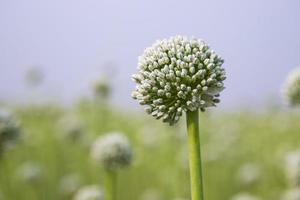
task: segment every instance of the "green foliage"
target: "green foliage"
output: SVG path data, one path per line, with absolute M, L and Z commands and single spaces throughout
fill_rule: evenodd
M 145 196 L 157 196 L 164 200 L 189 199 L 189 177 L 186 140 L 186 133 L 184 121 L 172 127 L 163 124 L 149 117 L 143 118 L 143 114 L 116 111 L 108 106 L 98 106 L 92 103 L 82 103 L 69 110 L 53 106 L 16 108 L 17 117 L 21 124 L 22 130 L 22 141 L 13 149 L 5 153 L 0 161 L 0 190 L 2 196 L 9 200 L 58 200 L 71 199 L 70 196 L 62 194 L 61 184 L 63 177 L 73 174 L 79 177 L 81 186 L 96 184 L 103 188 L 104 173 L 102 169 L 90 159 L 90 144 L 98 136 L 111 131 L 121 131 L 127 134 L 133 146 L 134 154 L 134 161 L 132 167 L 120 171 L 118 187 L 118 200 L 146 200 Z M 278 200 L 288 187 L 284 172 L 284 157 L 287 152 L 295 150 L 300 147 L 300 131 L 299 116 L 294 114 L 275 111 L 271 111 L 262 114 L 241 112 L 242 113 L 225 113 L 217 115 L 213 113 L 200 114 L 200 122 L 202 149 L 202 156 L 204 164 L 204 187 L 206 199 L 213 200 L 226 200 L 239 193 L 245 192 L 259 197 L 265 200 Z M 62 117 L 71 113 L 76 115 L 81 121 L 84 126 L 84 137 L 79 140 L 70 140 L 64 137 L 58 137 L 63 132 L 57 125 Z M 27 162 L 33 162 L 39 165 L 42 175 L 37 184 L 29 184 L 18 178 L 21 165 Z M 238 178 L 240 168 L 251 162 L 260 169 L 260 176 L 254 183 L 246 184 Z

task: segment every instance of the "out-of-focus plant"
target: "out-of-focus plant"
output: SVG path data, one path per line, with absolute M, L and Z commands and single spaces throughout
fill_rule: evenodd
M 0 155 L 2 155 L 5 150 L 9 149 L 17 143 L 17 142 L 20 138 L 20 133 L 21 131 L 20 126 L 18 122 L 14 117 L 11 112 L 7 111 L 9 110 L 1 109 L 0 112 Z
M 281 199 L 282 200 L 300 200 L 300 189 L 299 187 L 295 187 L 295 188 L 287 190 L 283 195 Z
M 91 157 L 100 164 L 102 165 L 105 170 L 106 174 L 106 180 L 105 184 L 106 188 L 106 192 L 105 195 L 107 200 L 117 200 L 117 173 L 119 169 L 126 167 L 130 165 L 132 161 L 132 157 L 133 153 L 130 143 L 126 137 L 121 133 L 113 132 L 115 133 L 110 133 L 104 136 L 100 136 L 93 144 L 91 150 Z
M 261 199 L 253 195 L 246 193 L 242 193 L 238 194 L 232 197 L 231 200 L 261 200 Z
M 69 174 L 64 176 L 63 176 L 60 181 L 59 185 L 59 189 L 62 195 L 63 196 L 69 199 L 77 192 L 81 185 L 81 180 L 79 175 L 77 174 Z
M 238 171 L 237 174 L 238 183 L 244 186 L 250 186 L 258 182 L 263 174 L 262 173 L 260 168 L 258 164 L 254 163 L 246 163 L 242 165 Z
M 44 79 L 44 74 L 42 70 L 40 68 L 36 67 L 31 67 L 33 68 L 28 69 L 25 74 L 25 81 L 28 85 L 28 86 L 32 87 L 36 87 L 42 84 L 42 83 Z
M 285 83 L 283 87 L 283 96 L 286 101 L 289 105 L 297 107 L 300 106 L 300 68 L 297 68 L 290 72 Z
M 292 151 L 294 152 L 289 152 L 286 154 L 285 161 L 285 169 L 286 175 L 290 184 L 290 186 L 295 187 L 295 186 L 299 186 L 300 188 L 300 151 Z
M 138 101 L 141 105 L 145 105 L 145 111 L 154 117 L 172 125 L 178 122 L 183 113 L 186 113 L 186 118 L 188 134 L 189 152 L 191 187 L 191 192 L 192 200 L 203 200 L 204 196 L 202 174 L 199 133 L 199 118 L 198 114 L 199 110 L 204 111 L 206 108 L 214 106 L 221 101 L 219 99 L 219 94 L 224 88 L 223 82 L 226 78 L 225 71 L 222 65 L 224 61 L 202 40 L 192 38 L 192 39 L 180 36 L 170 38 L 158 41 L 144 51 L 143 55 L 139 57 L 138 69 L 138 73 L 131 76 L 137 85 L 136 90 L 132 92 L 132 97 Z
M 73 199 L 74 200 L 104 200 L 104 195 L 100 187 L 96 185 L 87 185 L 89 186 L 85 186 L 78 190 L 78 191 L 75 195 Z
M 96 82 L 94 83 L 93 88 L 94 94 L 97 101 L 99 101 L 103 102 L 107 101 L 111 94 L 111 88 L 109 83 L 107 79 L 108 78 L 101 78 Z
M 80 119 L 74 115 L 67 115 L 63 117 L 58 121 L 57 129 L 59 134 L 58 137 L 60 137 L 60 138 L 72 141 L 77 141 L 83 139 L 84 135 L 84 126 Z
M 162 200 L 164 199 L 162 194 L 161 193 L 161 192 L 156 189 L 150 188 L 152 189 L 146 189 L 148 190 L 144 191 L 140 199 L 143 200 Z
M 43 171 L 41 167 L 38 163 L 31 161 L 27 161 L 20 166 L 17 172 L 17 176 L 24 182 L 27 184 L 36 185 L 40 183 L 42 179 L 43 175 Z

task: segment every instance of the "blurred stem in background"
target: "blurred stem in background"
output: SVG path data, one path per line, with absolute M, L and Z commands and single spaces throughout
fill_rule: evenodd
M 106 170 L 106 174 L 105 187 L 105 199 L 108 200 L 117 200 L 117 172 L 114 170 Z
M 189 148 L 189 158 L 190 174 L 191 190 L 191 194 L 192 200 L 204 200 L 203 182 L 202 177 L 202 171 L 201 154 L 200 149 L 199 128 L 199 111 L 197 110 L 195 111 L 187 111 L 186 115 L 187 123 L 188 138 Z

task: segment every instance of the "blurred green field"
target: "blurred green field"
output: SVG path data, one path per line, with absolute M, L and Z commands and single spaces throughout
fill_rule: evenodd
M 114 131 L 122 132 L 130 138 L 134 151 L 134 161 L 132 166 L 119 172 L 118 195 L 118 200 L 170 200 L 189 199 L 189 176 L 186 140 L 185 121 L 183 117 L 179 124 L 171 127 L 154 120 L 143 113 L 126 112 L 111 106 L 87 102 L 83 102 L 71 108 L 63 108 L 55 105 L 41 106 L 16 106 L 12 108 L 22 128 L 22 138 L 15 147 L 5 153 L 0 162 L 0 190 L 3 199 L 12 200 L 55 200 L 72 199 L 72 194 L 63 193 L 66 187 L 72 187 L 72 183 L 66 182 L 63 187 L 63 177 L 75 176 L 77 181 L 75 188 L 86 185 L 97 184 L 103 188 L 104 171 L 90 158 L 90 144 L 97 136 Z M 254 195 L 264 200 L 274 200 L 281 199 L 282 194 L 290 187 L 284 169 L 286 153 L 300 149 L 300 116 L 295 113 L 273 109 L 259 113 L 243 111 L 232 113 L 225 112 L 201 113 L 200 119 L 202 152 L 204 167 L 205 196 L 207 200 L 228 200 L 234 195 L 244 192 Z M 83 126 L 84 135 L 74 140 L 62 137 L 65 124 L 61 124 L 61 118 L 70 115 L 78 117 Z M 35 181 L 27 182 L 21 178 L 20 169 L 25 163 L 34 163 L 40 167 L 39 176 Z

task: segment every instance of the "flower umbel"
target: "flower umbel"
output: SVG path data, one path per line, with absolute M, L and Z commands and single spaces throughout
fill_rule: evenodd
M 212 50 L 209 47 L 204 41 L 196 39 L 191 39 L 181 36 L 178 36 L 163 40 L 158 41 L 150 47 L 145 50 L 143 55 L 139 58 L 138 69 L 138 73 L 131 76 L 137 84 L 136 90 L 132 93 L 132 97 L 137 100 L 142 105 L 146 105 L 145 111 L 158 119 L 161 119 L 171 125 L 177 122 L 184 111 L 194 111 L 200 108 L 203 112 L 208 107 L 215 106 L 219 101 L 219 94 L 224 88 L 223 81 L 226 79 L 225 70 L 221 67 L 224 61 Z
M 99 162 L 103 165 L 105 169 L 111 170 L 115 170 L 130 165 L 132 160 L 132 151 L 131 146 L 127 138 L 121 134 L 119 133 L 112 133 L 104 136 L 100 136 L 95 142 L 92 147 L 91 151 L 91 155 L 93 159 Z
M 288 103 L 292 106 L 300 106 L 300 68 L 296 69 L 290 73 L 287 79 L 283 89 L 284 97 Z

